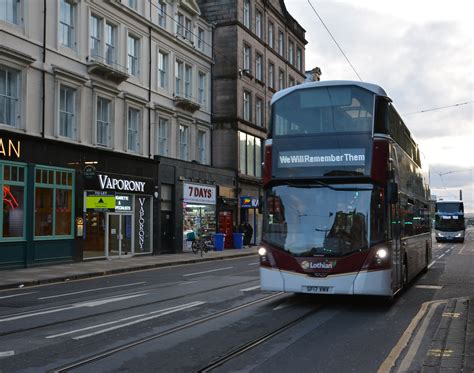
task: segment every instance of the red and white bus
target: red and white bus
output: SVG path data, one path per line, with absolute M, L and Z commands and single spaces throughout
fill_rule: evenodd
M 262 242 L 259 249 L 261 286 L 262 290 L 324 294 L 365 294 L 391 297 L 404 287 L 420 272 L 427 269 L 431 259 L 431 241 L 429 207 L 429 189 L 423 176 L 418 147 L 384 90 L 375 84 L 347 81 L 309 82 L 280 91 L 273 96 L 270 134 L 265 146 L 263 220 Z

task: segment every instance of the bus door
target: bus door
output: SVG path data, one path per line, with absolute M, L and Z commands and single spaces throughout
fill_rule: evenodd
M 400 225 L 399 202 L 390 205 L 390 229 L 392 249 L 392 281 L 393 291 L 396 291 L 402 288 L 403 284 L 402 271 L 402 266 L 403 260 L 401 247 L 400 234 Z

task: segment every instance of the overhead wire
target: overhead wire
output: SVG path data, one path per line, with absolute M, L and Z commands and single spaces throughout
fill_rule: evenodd
M 308 0 L 309 5 L 310 5 L 314 12 L 317 16 L 326 30 L 329 34 L 336 45 L 350 66 L 361 82 L 362 81 L 363 81 L 361 77 L 347 56 L 340 45 L 335 38 L 319 14 L 313 5 L 310 0 Z
M 408 113 L 403 114 L 401 114 L 405 116 L 410 115 L 422 113 L 439 110 L 466 105 L 474 103 L 474 101 L 467 101 L 465 102 L 459 103 L 445 106 L 427 109 L 422 110 Z

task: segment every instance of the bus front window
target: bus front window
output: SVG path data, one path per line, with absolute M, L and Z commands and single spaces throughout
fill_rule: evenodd
M 356 251 L 368 249 L 369 227 L 369 217 L 372 195 L 371 185 L 344 185 L 344 190 L 338 190 L 336 184 L 333 189 L 321 186 L 299 186 L 279 185 L 267 191 L 265 206 L 263 233 L 263 239 L 273 245 L 297 256 L 319 256 L 340 257 Z

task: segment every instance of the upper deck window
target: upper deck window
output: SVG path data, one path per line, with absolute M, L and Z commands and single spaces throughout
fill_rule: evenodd
M 371 132 L 373 124 L 374 102 L 374 94 L 359 87 L 353 86 L 335 86 L 331 87 L 324 87 L 310 88 L 293 91 L 273 104 L 272 117 L 272 136 L 278 136 L 339 133 L 344 132 Z

